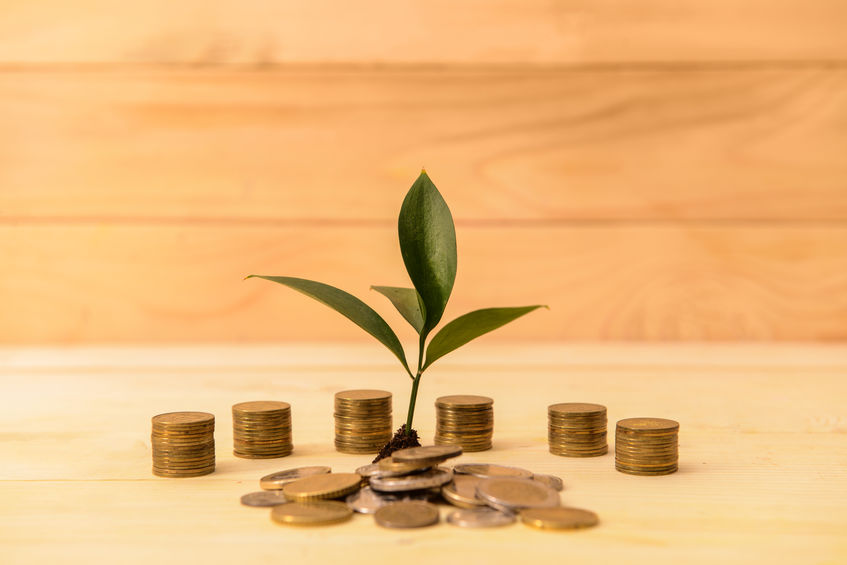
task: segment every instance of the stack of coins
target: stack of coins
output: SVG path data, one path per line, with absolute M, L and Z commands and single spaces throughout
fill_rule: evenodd
M 663 475 L 675 472 L 678 468 L 678 437 L 679 425 L 676 421 L 658 418 L 631 418 L 618 421 L 616 428 L 615 459 L 616 470 L 626 473 L 637 475 Z
M 338 452 L 353 454 L 378 453 L 383 446 L 391 440 L 393 432 L 392 425 L 392 396 L 390 392 L 379 390 L 347 390 L 335 394 L 335 447 Z
M 578 457 L 589 457 L 602 455 L 608 452 L 607 438 L 607 421 L 606 408 L 602 405 L 586 403 L 560 403 L 548 406 L 548 441 L 550 453 L 561 456 Z
M 290 406 L 287 402 L 273 401 L 252 401 L 233 405 L 232 410 L 233 421 L 234 455 L 238 457 L 254 459 L 275 458 L 289 455 L 293 451 Z
M 436 400 L 436 433 L 434 441 L 436 445 L 453 444 L 461 446 L 465 452 L 474 452 L 488 450 L 492 447 L 493 425 L 493 400 L 489 397 L 469 395 L 454 395 L 441 397 Z
M 164 477 L 191 477 L 209 474 L 215 471 L 214 415 L 202 412 L 175 412 L 157 415 L 152 418 L 152 432 L 151 436 L 153 465 L 153 474 Z

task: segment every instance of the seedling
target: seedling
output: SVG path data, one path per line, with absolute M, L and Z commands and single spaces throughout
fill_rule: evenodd
M 454 285 L 457 268 L 457 251 L 455 229 L 451 213 L 446 203 L 427 173 L 423 170 L 406 195 L 399 214 L 398 233 L 402 257 L 413 287 L 372 286 L 371 288 L 387 297 L 418 334 L 417 369 L 412 371 L 397 335 L 382 317 L 365 303 L 347 292 L 323 283 L 295 277 L 250 275 L 246 278 L 258 277 L 290 287 L 336 310 L 378 340 L 396 356 L 412 381 L 407 420 L 379 455 L 379 459 L 398 449 L 419 444 L 416 431 L 412 427 L 416 400 L 422 375 L 438 359 L 476 338 L 543 306 L 539 305 L 480 309 L 464 314 L 445 325 L 426 342 L 441 319 Z

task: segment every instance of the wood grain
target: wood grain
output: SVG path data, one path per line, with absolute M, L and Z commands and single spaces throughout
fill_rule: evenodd
M 0 72 L 0 221 L 23 221 L 232 222 L 318 219 L 349 222 L 394 220 L 402 198 L 421 166 L 426 165 L 460 221 L 671 220 L 847 220 L 847 128 L 847 70 L 652 71 L 317 70 L 313 71 L 150 70 Z
M 735 339 L 844 340 L 847 336 L 847 227 L 796 227 L 589 226 L 577 227 L 544 226 L 519 228 L 481 227 L 458 229 L 460 270 L 445 320 L 475 308 L 543 303 L 551 306 L 497 332 L 499 339 L 731 340 Z M 104 223 L 91 226 L 0 226 L 0 256 L 15 269 L 0 281 L 0 341 L 8 343 L 49 342 L 168 342 L 338 339 L 367 339 L 363 333 L 330 310 L 294 292 L 265 281 L 241 281 L 249 273 L 302 276 L 340 286 L 374 304 L 400 331 L 408 329 L 386 300 L 367 290 L 371 284 L 408 285 L 392 227 L 302 226 L 281 227 L 143 226 Z
M 844 436 L 847 426 L 847 349 L 843 346 L 530 346 L 477 346 L 434 366 L 421 387 L 415 424 L 426 439 L 434 433 L 434 398 L 443 394 L 472 391 L 495 398 L 494 449 L 455 461 L 499 462 L 563 477 L 562 504 L 593 509 L 602 519 L 598 528 L 569 534 L 540 533 L 519 525 L 488 531 L 465 531 L 442 524 L 426 530 L 397 532 L 376 527 L 370 517 L 360 515 L 338 527 L 308 530 L 286 528 L 270 522 L 267 511 L 239 506 L 238 496 L 257 489 L 259 476 L 300 465 L 329 465 L 337 472 L 350 472 L 370 458 L 335 453 L 332 446 L 332 393 L 350 386 L 391 390 L 396 421 L 403 412 L 409 383 L 387 357 L 373 347 L 326 344 L 322 347 L 92 348 L 28 349 L 0 348 L 0 378 L 11 387 L 0 398 L 0 552 L 8 563 L 84 563 L 271 562 L 283 552 L 291 562 L 373 563 L 373 552 L 392 562 L 435 562 L 447 555 L 471 555 L 485 563 L 556 562 L 566 544 L 569 560 L 609 564 L 625 555 L 627 563 L 841 563 L 847 558 L 847 510 L 842 501 L 847 482 Z M 611 428 L 619 418 L 650 414 L 680 421 L 680 472 L 665 478 L 633 477 L 615 472 L 612 455 L 577 460 L 549 455 L 546 444 L 546 405 L 576 399 L 606 404 Z M 172 410 L 206 410 L 216 414 L 217 472 L 197 479 L 165 480 L 150 475 L 150 416 Z M 231 456 L 230 406 L 257 397 L 291 402 L 295 453 L 281 460 L 242 460 Z
M 621 0 L 603 2 L 526 0 L 406 0 L 402 1 L 364 0 L 353 5 L 335 0 L 304 2 L 257 0 L 215 2 L 150 0 L 142 3 L 117 3 L 106 0 L 79 0 L 71 4 L 57 0 L 34 0 L 26 2 L 3 2 L 0 23 L 0 62 L 138 62 L 203 64 L 336 63 L 530 63 L 535 64 L 570 63 L 785 60 L 845 60 L 847 43 L 843 29 L 847 8 L 837 0 L 744 1 L 646 0 L 635 4 Z

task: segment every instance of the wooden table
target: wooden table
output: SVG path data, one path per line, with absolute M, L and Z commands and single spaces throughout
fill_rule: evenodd
M 270 472 L 300 465 L 327 464 L 337 471 L 352 471 L 370 457 L 338 454 L 333 449 L 332 393 L 349 388 L 382 388 L 394 392 L 395 423 L 402 421 L 410 383 L 387 352 L 373 344 L 124 348 L 0 348 L 0 373 L 3 385 L 0 409 L 0 563 L 305 563 L 397 563 L 401 562 L 572 563 L 847 563 L 847 346 L 741 345 L 473 345 L 437 363 L 422 383 L 415 426 L 430 443 L 434 432 L 434 398 L 451 393 L 481 393 L 495 398 L 495 442 L 492 451 L 462 456 L 461 460 L 505 463 L 564 478 L 563 504 L 596 510 L 602 525 L 587 531 L 552 534 L 517 525 L 489 531 L 463 530 L 444 524 L 418 531 L 384 530 L 362 514 L 345 524 L 317 529 L 295 529 L 271 523 L 267 510 L 240 506 L 238 496 L 258 489 L 258 478 Z M 549 455 L 546 443 L 546 405 L 563 401 L 590 401 L 607 405 L 611 431 L 617 419 L 648 414 L 680 421 L 680 472 L 667 477 L 636 477 L 615 472 L 613 455 L 582 460 Z M 150 416 L 174 410 L 208 410 L 217 416 L 218 469 L 213 475 L 192 479 L 163 479 L 151 476 Z M 280 460 L 243 460 L 231 456 L 231 404 L 253 399 L 279 399 L 292 403 L 295 454 Z

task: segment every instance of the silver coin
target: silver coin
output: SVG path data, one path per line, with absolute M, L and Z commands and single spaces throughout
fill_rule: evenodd
M 452 470 L 441 468 L 436 468 L 425 472 L 417 474 L 398 477 L 372 477 L 370 480 L 370 486 L 375 490 L 383 492 L 399 492 L 419 490 L 442 486 L 452 480 Z
M 476 486 L 484 479 L 471 475 L 462 475 L 454 474 L 452 481 L 444 485 L 441 490 L 443 498 L 455 506 L 462 508 L 470 508 L 485 507 L 487 503 L 476 497 Z
M 533 474 L 532 479 L 542 483 L 552 488 L 557 491 L 563 491 L 564 485 L 562 479 L 554 475 L 544 474 Z
M 525 479 L 529 479 L 534 475 L 531 471 L 521 468 L 493 464 L 473 463 L 455 465 L 453 469 L 454 473 L 461 474 L 467 474 L 477 476 L 483 478 L 505 477 Z
M 498 510 L 506 512 L 513 512 L 525 508 L 538 508 L 559 506 L 560 501 L 558 492 L 542 483 L 529 479 L 501 478 L 490 478 L 483 480 L 477 485 L 476 494 L 490 506 Z
M 491 508 L 476 508 L 472 509 L 462 509 L 451 512 L 447 517 L 447 522 L 455 526 L 467 528 L 479 528 L 504 526 L 515 522 L 516 518 L 514 514 L 502 512 Z
M 270 474 L 265 476 L 260 479 L 260 487 L 266 490 L 281 490 L 285 484 L 304 477 L 314 475 L 331 473 L 331 468 L 327 466 L 308 466 L 289 469 Z
M 242 496 L 240 500 L 242 505 L 253 507 L 271 507 L 286 503 L 288 501 L 282 493 L 281 491 L 274 491 L 264 490 L 246 494 Z
M 440 512 L 436 506 L 427 502 L 415 501 L 402 501 L 388 504 L 380 508 L 374 515 L 375 521 L 378 525 L 388 528 L 413 528 L 424 527 L 436 524 L 440 518 Z
M 369 487 L 365 486 L 355 493 L 350 495 L 346 498 L 346 502 L 349 507 L 356 512 L 364 514 L 373 514 L 381 507 L 389 503 L 399 501 L 404 498 L 399 495 L 379 493 Z

